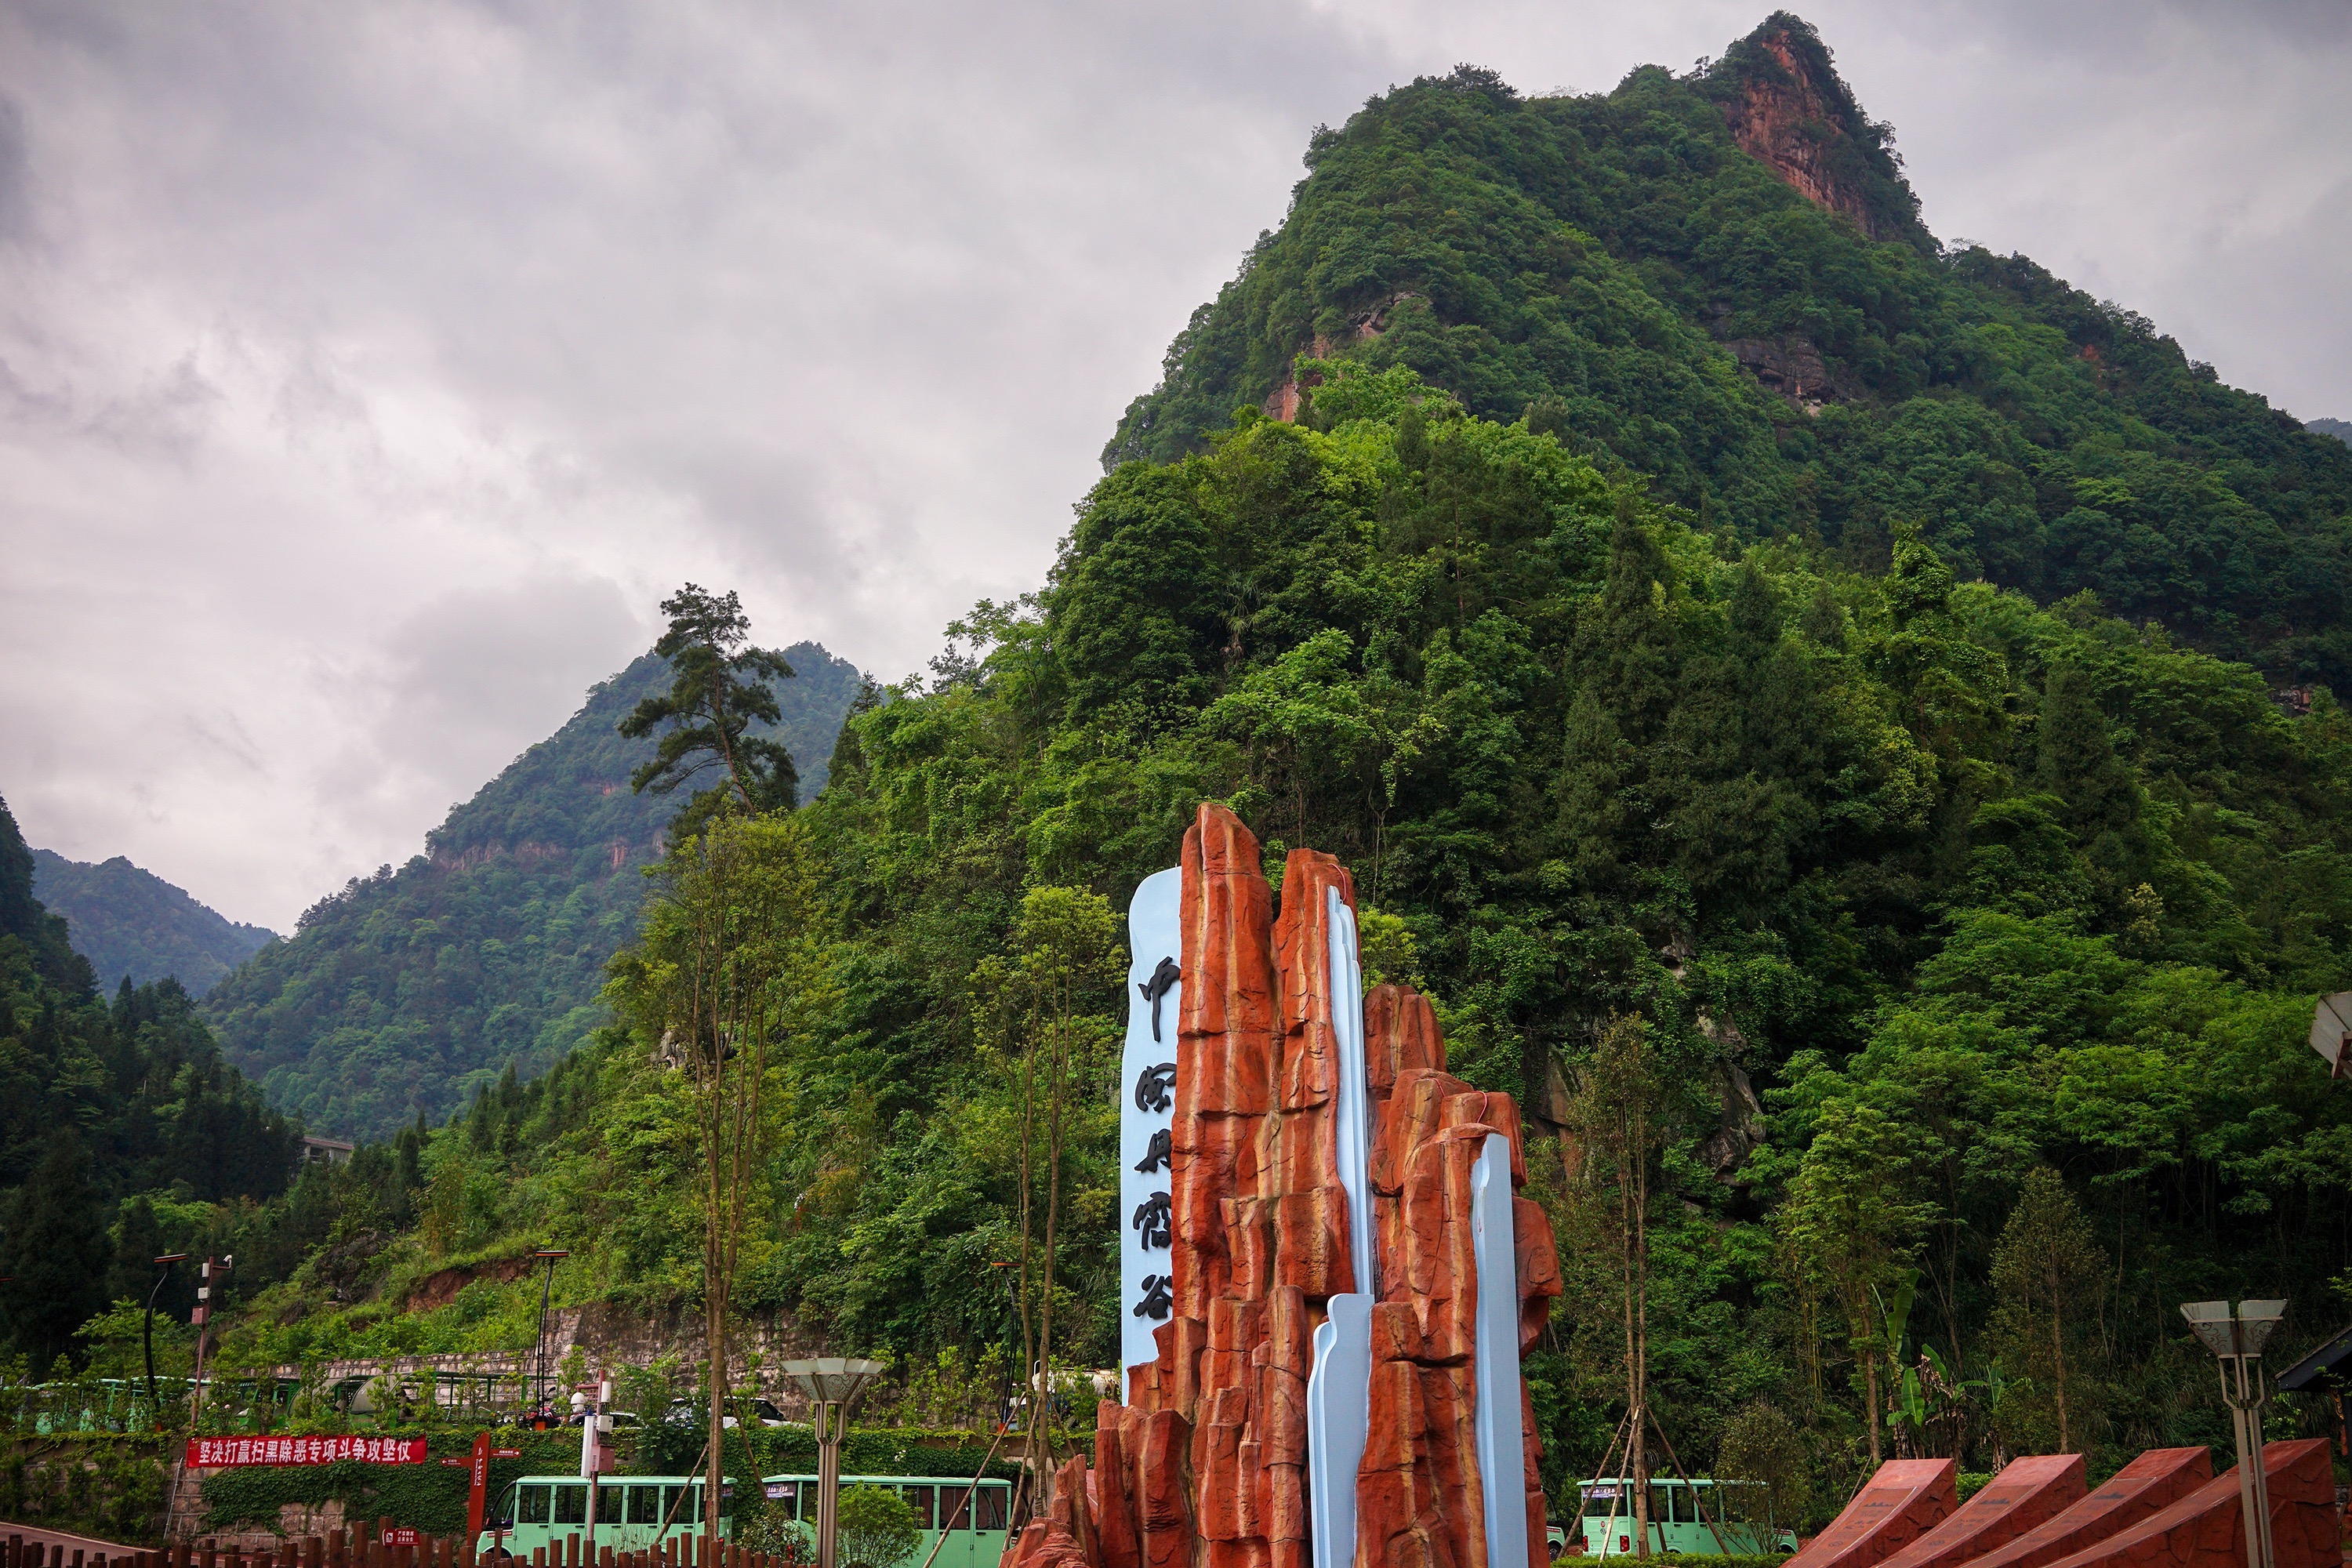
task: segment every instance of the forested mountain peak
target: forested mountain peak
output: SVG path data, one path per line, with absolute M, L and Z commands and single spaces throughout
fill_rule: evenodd
M 278 936 L 263 927 L 232 921 L 176 886 L 118 856 L 96 864 L 73 861 L 47 849 L 34 849 L 35 892 L 44 905 L 68 921 L 73 949 L 86 957 L 103 984 L 128 977 L 135 986 L 167 977 L 177 979 L 191 996 L 201 996 L 225 974 Z
M 2071 287 L 2026 258 L 1935 244 L 1901 175 L 1889 129 L 1864 115 L 1811 26 L 1782 12 L 1693 75 L 1643 66 L 1606 94 L 1522 98 L 1492 72 L 1467 66 L 1374 97 L 1342 127 L 1317 130 L 1287 215 L 1171 344 L 1160 385 L 1132 402 L 1103 454 L 1107 471 L 1132 459 L 1165 464 L 1202 451 L 1244 405 L 1297 419 L 1334 363 L 1410 369 L 1475 416 L 1551 434 L 1700 522 L 1751 542 L 1796 538 L 1853 570 L 1885 570 L 1899 528 L 1913 524 L 1958 577 L 2020 590 L 2046 605 L 2088 592 L 2103 611 L 2294 683 L 2352 684 L 2352 451 L 2219 379 L 2142 316 Z
M 581 709 L 551 736 L 530 748 L 427 835 L 425 853 L 349 883 L 303 912 L 292 941 L 268 948 L 214 988 L 205 1006 L 231 1058 L 258 1078 L 277 1102 L 336 1135 L 388 1135 L 423 1110 L 438 1118 L 511 1066 L 527 1078 L 557 1061 L 605 1017 L 596 1000 L 605 961 L 632 932 L 646 865 L 659 857 L 675 799 L 631 790 L 631 773 L 652 753 L 653 742 L 619 734 L 621 718 L 670 679 L 664 660 L 650 652 L 590 690 Z M 828 760 L 843 719 L 866 686 L 860 671 L 815 643 L 804 641 L 784 651 L 794 676 L 776 686 L 782 721 L 772 731 L 795 756 L 804 800 L 824 787 Z
M 1919 220 L 1917 200 L 1902 177 L 1890 127 L 1869 121 L 1833 66 L 1830 51 L 1809 23 L 1781 10 L 1732 47 L 1703 74 L 1702 89 L 1720 104 L 1727 126 L 1741 149 L 1764 163 L 1791 187 L 1820 206 L 1850 216 L 1873 239 L 1898 239 L 1934 248 Z

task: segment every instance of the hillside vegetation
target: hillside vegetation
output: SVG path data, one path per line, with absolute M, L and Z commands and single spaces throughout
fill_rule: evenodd
M 1867 121 L 1806 25 L 1782 13 L 1690 78 L 1645 66 L 1607 95 L 1523 99 L 1490 73 L 1466 69 L 1376 97 L 1342 127 L 1316 132 L 1289 213 L 1171 346 L 1162 384 L 1132 405 L 1105 452 L 1105 466 L 1194 452 L 1241 402 L 1278 404 L 1300 353 L 1412 368 L 1482 416 L 1520 418 L 1648 479 L 1654 495 L 1753 541 L 1797 535 L 1853 567 L 1884 569 L 1897 523 L 1911 521 L 1956 571 L 2051 602 L 2087 589 L 2119 619 L 2160 622 L 2176 640 L 2291 677 L 2352 685 L 2352 451 L 2218 379 L 2144 318 L 2073 289 L 2025 258 L 1937 246 L 1921 225 L 1885 128 Z
M 2346 975 L 2352 918 L 2352 722 L 2325 692 L 2301 719 L 2274 707 L 2259 676 L 2074 602 L 2045 611 L 2015 591 L 1965 582 L 1906 529 L 1885 573 L 1856 572 L 1795 540 L 1759 545 L 1696 521 L 1540 431 L 1472 417 L 1404 371 L 1339 370 L 1312 392 L 1312 420 L 1244 419 L 1173 465 L 1125 465 L 1090 495 L 1033 616 L 980 616 L 981 658 L 848 721 L 825 794 L 791 816 L 777 850 L 831 900 L 792 969 L 797 1026 L 772 1060 L 762 1201 L 734 1291 L 746 1314 L 788 1313 L 831 1345 L 970 1364 L 1009 1333 L 1002 1262 L 1022 1246 L 1020 973 L 1098 963 L 1135 880 L 1168 863 L 1199 799 L 1230 801 L 1268 842 L 1332 849 L 1356 869 L 1372 975 L 1421 981 L 1439 1001 L 1457 1072 L 1522 1097 L 1578 1288 L 1531 1363 L 1553 1481 L 1598 1459 L 1615 1416 L 1615 1296 L 1564 1127 L 1582 1068 L 1612 1020 L 1640 1018 L 1674 1085 L 1654 1240 L 1655 1397 L 1685 1457 L 1716 1455 L 1737 1423 L 1788 1423 L 1831 1499 L 1863 1463 L 1859 1373 L 1935 1352 L 1975 1391 L 1925 1404 L 1906 1441 L 1959 1447 L 1969 1463 L 2059 1439 L 2039 1323 L 2000 1317 L 1991 1282 L 2028 1192 L 2083 1237 L 2064 1331 L 2073 1441 L 2102 1455 L 2222 1436 L 2208 1360 L 2176 1328 L 2179 1300 L 2276 1292 L 2299 1303 L 2286 1349 L 2335 1326 L 2352 1160 L 2352 1110 L 2302 1040 L 2312 994 Z M 539 1082 L 499 1084 L 422 1143 L 416 1224 L 375 1257 L 367 1287 L 311 1263 L 257 1306 L 240 1354 L 284 1361 L 373 1346 L 463 1350 L 527 1309 L 512 1285 L 418 1318 L 349 1302 L 445 1262 L 565 1246 L 558 1299 L 691 1297 L 699 1251 L 686 1096 L 667 1028 L 627 1003 L 651 954 L 625 953 L 616 994 L 625 1020 Z M 1116 1354 L 1112 1068 L 1108 1046 L 1090 1062 L 1065 1158 L 1056 1312 L 1079 1365 Z M 1906 1328 L 1843 1315 L 1832 1263 L 1838 1194 L 1878 1197 L 1883 1292 L 1917 1291 Z M 1083 991 L 1097 1039 L 1112 1040 L 1123 1004 L 1108 982 Z M 1994 1417 L 1979 1385 L 1996 1363 L 2008 1382 Z
M 630 790 L 630 774 L 655 748 L 614 732 L 621 717 L 664 681 L 664 662 L 649 654 L 592 691 L 585 705 L 552 737 L 533 746 L 428 836 L 425 853 L 350 883 L 303 913 L 292 940 L 268 948 L 213 989 L 204 1009 L 230 1058 L 264 1085 L 275 1103 L 334 1136 L 386 1137 L 422 1113 L 437 1121 L 509 1068 L 530 1078 L 559 1061 L 606 1017 L 596 999 L 605 962 L 627 938 L 674 800 Z M 864 679 L 814 643 L 787 649 L 795 678 L 779 684 L 780 739 L 799 761 L 804 793 L 822 788 L 833 740 Z
M 118 1295 L 145 1294 L 153 1275 L 148 1260 L 163 1248 L 152 1193 L 181 1221 L 176 1236 L 207 1237 L 214 1214 L 280 1194 L 292 1173 L 297 1134 L 222 1058 L 183 987 L 171 978 L 135 987 L 125 978 L 110 1007 L 97 992 L 89 963 L 71 947 L 68 925 L 33 896 L 33 860 L 12 815 L 0 803 L 0 1188 L 6 1189 L 0 1222 L 0 1293 L 7 1342 L 37 1372 L 76 1347 L 74 1333 Z
M 119 856 L 95 865 L 69 860 L 51 851 L 33 849 L 35 894 L 48 910 L 68 921 L 73 949 L 89 960 L 95 973 L 110 983 L 127 977 L 137 986 L 167 977 L 178 980 L 189 995 L 201 997 L 217 980 L 277 937 L 265 928 L 228 921 L 180 889 Z

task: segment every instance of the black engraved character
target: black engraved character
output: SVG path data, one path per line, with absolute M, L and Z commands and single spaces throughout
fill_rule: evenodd
M 1152 1030 L 1155 1042 L 1161 1040 L 1160 1003 L 1164 995 L 1181 978 L 1181 967 L 1175 958 L 1165 956 L 1159 962 L 1148 982 L 1138 986 L 1144 999 L 1150 1003 L 1152 1010 Z
M 1171 1290 L 1172 1276 L 1146 1275 L 1142 1281 L 1143 1298 L 1132 1310 L 1134 1316 L 1163 1321 L 1170 1316 L 1172 1309 Z
M 1162 1128 L 1152 1131 L 1144 1157 L 1132 1168 L 1140 1173 L 1149 1174 L 1160 1169 L 1172 1169 L 1171 1129 Z
M 1130 1225 L 1140 1233 L 1140 1246 L 1146 1249 L 1155 1247 L 1165 1248 L 1171 1246 L 1171 1195 L 1164 1192 L 1152 1194 L 1136 1208 Z
M 1171 1086 L 1177 1071 L 1173 1062 L 1147 1067 L 1139 1077 L 1133 1098 L 1138 1110 L 1156 1114 L 1168 1110 L 1171 1103 Z

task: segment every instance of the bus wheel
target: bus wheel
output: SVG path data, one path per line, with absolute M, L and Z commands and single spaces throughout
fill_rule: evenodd
M 1556 1562 L 1564 1554 L 1566 1548 L 1566 1541 L 1548 1542 L 1548 1549 L 1550 1559 Z

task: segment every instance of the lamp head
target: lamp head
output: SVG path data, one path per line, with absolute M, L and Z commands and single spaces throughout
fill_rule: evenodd
M 780 1370 L 794 1380 L 811 1399 L 822 1404 L 846 1403 L 886 1367 L 884 1363 L 851 1358 L 818 1358 L 784 1362 Z

